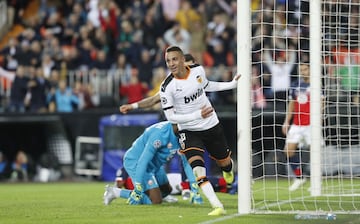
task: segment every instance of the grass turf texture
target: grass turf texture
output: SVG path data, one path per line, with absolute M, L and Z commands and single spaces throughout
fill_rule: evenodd
M 222 193 L 218 193 L 219 198 L 224 204 L 227 211 L 227 215 L 218 217 L 210 217 L 206 214 L 211 211 L 210 206 L 204 197 L 206 203 L 200 206 L 190 205 L 188 201 L 183 201 L 180 197 L 178 203 L 147 206 L 143 205 L 135 206 L 126 205 L 125 199 L 118 199 L 114 201 L 108 206 L 103 205 L 102 199 L 105 183 L 101 182 L 83 182 L 79 183 L 16 183 L 18 184 L 4 183 L 0 184 L 0 224 L 43 223 L 74 223 L 78 224 L 103 223 L 169 223 L 173 224 L 182 223 L 238 223 L 255 224 L 269 223 L 274 224 L 303 223 L 309 224 L 314 223 L 360 223 L 360 215 L 337 215 L 337 220 L 333 221 L 321 220 L 294 220 L 294 214 L 278 214 L 260 215 L 256 214 L 239 216 L 237 213 L 237 195 L 231 195 Z

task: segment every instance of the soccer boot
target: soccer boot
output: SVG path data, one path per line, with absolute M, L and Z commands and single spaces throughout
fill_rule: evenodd
M 164 203 L 165 202 L 170 203 L 174 203 L 178 202 L 178 199 L 175 197 L 169 194 L 170 195 L 168 195 L 162 199 Z
M 189 200 L 191 196 L 191 191 L 188 189 L 184 189 L 183 191 L 182 189 L 181 196 L 182 194 L 182 199 L 185 200 Z
M 108 185 L 105 186 L 105 191 L 103 197 L 104 206 L 105 205 L 109 205 L 115 198 L 116 200 L 116 195 L 114 194 L 113 187 L 112 187 Z
M 296 190 L 304 184 L 305 184 L 306 180 L 306 178 L 295 178 L 294 182 L 293 183 L 289 188 L 289 191 L 294 191 Z
M 224 215 L 226 214 L 226 210 L 224 208 L 220 207 L 217 207 L 213 209 L 214 210 L 207 214 L 210 216 L 217 216 Z
M 234 173 L 233 171 L 227 172 L 223 171 L 222 174 L 223 174 L 223 178 L 224 178 L 227 185 L 228 192 L 232 187 L 232 185 L 234 181 Z

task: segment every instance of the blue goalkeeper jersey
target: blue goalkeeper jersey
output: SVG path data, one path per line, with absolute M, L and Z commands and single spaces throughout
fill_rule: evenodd
M 134 183 L 140 183 L 145 173 L 155 172 L 161 167 L 169 161 L 176 154 L 180 147 L 178 139 L 173 130 L 172 124 L 167 121 L 163 121 L 155 124 L 145 129 L 144 133 L 135 140 L 132 145 L 130 149 L 125 153 L 124 158 L 127 162 L 128 167 L 124 167 L 128 170 L 136 170 L 136 174 L 134 179 Z

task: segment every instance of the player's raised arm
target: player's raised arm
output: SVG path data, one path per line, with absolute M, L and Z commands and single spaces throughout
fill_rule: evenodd
M 237 87 L 237 83 L 239 79 L 242 76 L 239 74 L 235 76 L 234 76 L 233 80 L 228 82 L 221 82 L 209 81 L 207 85 L 205 87 L 205 91 L 208 92 L 212 92 L 228 90 L 233 89 Z
M 159 93 L 158 93 L 153 96 L 148 97 L 141 100 L 135 103 L 129 104 L 125 104 L 120 106 L 119 109 L 121 113 L 125 114 L 130 111 L 136 109 L 140 108 L 142 109 L 149 108 L 160 102 L 160 97 Z

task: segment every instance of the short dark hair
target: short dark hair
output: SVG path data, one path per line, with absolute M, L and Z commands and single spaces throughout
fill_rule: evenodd
M 180 47 L 176 46 L 171 46 L 166 49 L 166 53 L 171 52 L 179 52 L 183 55 L 184 55 L 183 52 Z
M 194 62 L 195 61 L 194 57 L 190 54 L 186 54 L 184 55 L 185 59 L 186 62 L 190 61 Z

